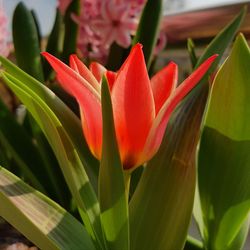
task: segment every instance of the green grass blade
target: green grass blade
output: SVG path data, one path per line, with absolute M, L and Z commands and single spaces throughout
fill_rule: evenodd
M 90 237 L 82 224 L 81 224 L 72 216 L 57 204 L 42 194 L 32 188 L 23 182 L 18 178 L 3 168 L 0 167 L 0 215 L 41 249 L 52 250 L 83 250 L 81 249 L 91 250 L 95 249 Z
M 106 79 L 103 77 L 102 88 L 102 103 L 103 125 L 103 136 L 102 157 L 100 166 L 99 185 L 99 194 L 101 213 L 101 219 L 105 236 L 106 236 L 108 249 L 113 250 L 129 250 L 129 236 L 128 213 L 128 203 L 125 188 L 123 170 L 116 138 L 115 132 L 111 99 L 109 89 Z
M 245 239 L 248 229 L 248 224 L 247 219 L 250 209 L 250 174 L 249 170 L 250 164 L 250 108 L 249 104 L 250 94 L 250 50 L 243 36 L 239 35 L 233 47 L 231 54 L 218 73 L 214 82 L 203 133 L 200 145 L 198 177 L 199 177 L 199 191 L 201 206 L 203 214 L 203 225 L 200 226 L 207 248 L 216 250 L 223 249 L 241 249 Z
M 69 188 L 79 208 L 86 227 L 89 232 L 92 233 L 92 237 L 97 241 L 102 237 L 102 232 L 99 219 L 99 205 L 96 196 L 81 162 L 71 139 L 58 119 L 55 115 L 36 93 L 31 90 L 27 85 L 19 81 L 7 73 L 2 73 L 4 80 L 21 101 L 25 104 L 28 109 L 45 134 L 55 154 L 56 155 Z

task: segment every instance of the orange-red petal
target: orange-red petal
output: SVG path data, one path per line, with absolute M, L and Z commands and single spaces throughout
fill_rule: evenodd
M 145 62 L 141 45 L 137 44 L 132 50 L 124 64 L 122 66 L 118 73 L 111 93 L 113 106 L 115 124 L 118 142 L 123 163 L 125 169 L 131 168 L 136 164 L 139 155 L 143 149 L 148 134 L 155 116 L 155 110 L 153 96 Z
M 102 123 L 101 106 L 100 99 L 94 88 L 84 79 L 76 72 L 72 69 L 59 60 L 48 53 L 42 53 L 57 73 L 57 77 L 62 87 L 68 92 L 76 98 L 78 102 L 80 107 L 82 120 L 83 130 L 86 140 L 92 152 L 96 157 L 100 159 L 101 155 L 102 135 Z
M 207 71 L 211 65 L 217 57 L 217 54 L 209 58 L 199 67 L 180 85 L 176 89 L 173 93 L 165 103 L 157 115 L 149 134 L 149 136 L 145 145 L 140 161 L 143 162 L 150 159 L 157 151 L 159 148 L 164 135 L 167 124 L 172 113 L 176 107 L 185 96 L 196 86 Z
M 79 58 L 75 55 L 71 55 L 70 58 L 70 67 L 78 73 L 88 82 L 89 82 L 98 93 L 100 93 L 100 86 L 98 83 L 98 82 L 95 77 L 92 73 Z
M 151 85 L 154 97 L 155 105 L 155 111 L 157 115 L 162 106 L 171 94 L 175 89 L 177 84 L 178 78 L 178 67 L 174 62 L 170 62 L 170 63 L 155 75 L 152 77 L 151 81 Z
M 100 83 L 104 74 L 106 73 L 107 69 L 103 66 L 100 64 L 96 62 L 92 62 L 89 67 L 90 70 L 98 82 Z

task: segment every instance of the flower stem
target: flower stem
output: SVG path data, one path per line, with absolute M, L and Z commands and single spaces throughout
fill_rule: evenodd
M 127 199 L 128 202 L 129 200 L 129 195 L 130 187 L 130 183 L 131 173 L 128 171 L 124 171 L 124 177 L 125 191 Z

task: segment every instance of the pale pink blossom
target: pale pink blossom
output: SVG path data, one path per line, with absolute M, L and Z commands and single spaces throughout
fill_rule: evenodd
M 0 0 L 0 55 L 7 57 L 9 54 L 10 50 L 10 46 L 8 42 L 8 34 L 9 36 L 8 27 L 8 20 L 7 16 L 3 7 L 3 3 L 2 0 Z
M 137 20 L 135 16 L 130 15 L 131 4 L 123 2 L 119 2 L 115 0 L 107 0 L 102 2 L 100 17 L 92 22 L 92 29 L 98 34 L 99 34 L 102 39 L 103 45 L 108 48 L 114 41 L 121 46 L 127 48 L 131 43 L 131 35 L 136 31 L 137 25 Z
M 96 60 L 104 64 L 108 56 L 111 45 L 115 42 L 122 47 L 126 48 L 131 45 L 131 38 L 135 33 L 138 26 L 140 15 L 147 0 L 81 0 L 81 12 L 80 16 L 72 16 L 72 18 L 80 25 L 78 43 L 78 48 L 82 57 Z M 165 47 L 165 42 L 166 40 L 163 33 L 161 33 L 155 52 L 156 54 Z
M 80 26 L 78 43 L 78 47 L 83 57 L 97 60 L 98 61 L 104 63 L 108 55 L 111 44 L 115 42 L 121 46 L 127 48 L 131 43 L 131 35 L 135 34 L 140 14 L 146 0 L 81 0 L 81 12 L 80 16 L 73 16 L 73 18 Z

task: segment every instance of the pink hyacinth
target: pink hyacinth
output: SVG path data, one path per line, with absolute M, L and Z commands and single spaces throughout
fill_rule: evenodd
M 73 17 L 75 21 L 79 23 L 80 27 L 80 31 L 78 45 L 83 57 L 87 57 L 98 61 L 104 63 L 109 51 L 111 44 L 114 42 L 125 48 L 131 44 L 131 36 L 135 33 L 140 15 L 145 2 L 145 0 L 81 0 L 81 14 L 79 17 L 75 16 Z
M 138 26 L 139 19 L 146 0 L 81 0 L 81 12 L 80 16 L 75 16 L 71 17 L 79 24 L 80 28 L 78 43 L 78 48 L 80 51 L 82 57 L 96 60 L 102 63 L 105 63 L 112 43 L 115 42 L 122 47 L 126 48 L 131 45 L 131 36 L 134 35 Z M 162 33 L 156 51 L 157 53 L 164 47 L 165 43 L 164 35 Z
M 0 55 L 7 57 L 8 56 L 10 51 L 10 47 L 8 43 L 8 21 L 7 16 L 4 10 L 3 6 L 3 2 L 0 0 Z

